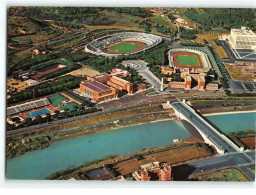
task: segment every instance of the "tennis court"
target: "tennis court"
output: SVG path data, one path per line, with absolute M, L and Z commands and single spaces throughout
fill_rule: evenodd
M 58 107 L 58 106 L 62 101 L 67 100 L 69 100 L 63 96 L 59 94 L 57 94 L 49 97 L 48 98 L 49 100 L 54 107 Z
M 50 110 L 46 108 L 39 110 L 27 113 L 26 112 L 26 116 L 30 117 L 28 118 L 33 118 L 39 115 L 42 115 L 47 113 L 51 113 L 51 110 Z

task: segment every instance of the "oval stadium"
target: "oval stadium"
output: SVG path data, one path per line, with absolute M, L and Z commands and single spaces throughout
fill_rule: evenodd
M 171 67 L 178 69 L 182 69 L 187 68 L 192 72 L 197 72 L 201 71 L 203 72 L 207 72 L 210 70 L 211 66 L 210 60 L 209 59 L 207 53 L 198 49 L 192 48 L 175 48 L 170 50 L 169 51 L 169 63 Z
M 142 51 L 146 50 L 158 44 L 162 41 L 162 38 L 156 35 L 138 32 L 122 32 L 120 33 L 116 33 L 111 35 L 107 35 L 94 40 L 85 46 L 85 51 L 96 55 L 99 55 L 107 57 L 116 57 L 120 55 L 125 55 L 138 53 Z

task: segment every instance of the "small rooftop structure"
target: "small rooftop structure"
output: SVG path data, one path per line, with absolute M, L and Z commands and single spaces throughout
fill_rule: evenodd
M 26 82 L 30 85 L 34 85 L 38 83 L 39 82 L 33 79 L 29 79 L 24 82 Z
M 186 80 L 190 81 L 191 80 L 191 76 L 186 76 Z
M 132 75 L 126 70 L 120 69 L 112 69 L 112 72 L 109 74 L 112 76 L 117 76 L 124 77 Z

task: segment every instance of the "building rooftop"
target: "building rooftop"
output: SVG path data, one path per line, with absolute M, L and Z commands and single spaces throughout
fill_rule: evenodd
M 24 81 L 30 84 L 37 83 L 38 81 L 31 79 L 27 79 L 29 80 Z
M 113 78 L 120 81 L 128 84 L 129 83 L 131 82 L 128 81 L 123 79 L 116 76 L 112 76 L 112 78 Z
M 211 83 L 207 84 L 207 86 L 218 86 L 218 84 L 214 83 Z
M 205 81 L 205 78 L 202 76 L 199 77 L 200 81 Z
M 252 30 L 248 30 L 243 28 L 244 29 L 231 29 L 232 32 L 236 35 L 249 36 L 247 35 L 251 36 L 255 36 L 255 34 Z
M 189 81 L 191 80 L 191 76 L 186 76 L 186 80 Z
M 81 82 L 81 86 L 82 85 L 89 88 L 94 91 L 97 92 L 101 92 L 109 89 L 111 88 L 99 82 L 95 81 L 83 81 L 85 82 Z

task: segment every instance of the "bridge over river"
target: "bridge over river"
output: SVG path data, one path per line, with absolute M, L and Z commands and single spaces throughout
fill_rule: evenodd
M 248 165 L 255 164 L 255 159 L 250 156 L 245 152 L 243 152 L 243 148 L 240 148 L 236 145 L 224 134 L 220 131 L 219 131 L 211 124 L 193 109 L 187 104 L 184 102 L 178 101 L 180 102 L 174 102 L 169 105 L 174 109 L 176 116 L 180 119 L 186 120 L 187 121 L 193 125 L 198 131 L 201 135 L 205 141 L 207 143 L 214 146 L 219 154 L 221 155 L 226 154 L 236 154 L 232 160 L 236 163 L 234 164 L 245 165 L 240 167 L 239 167 L 247 176 L 250 180 L 255 180 L 255 176 L 248 167 Z

